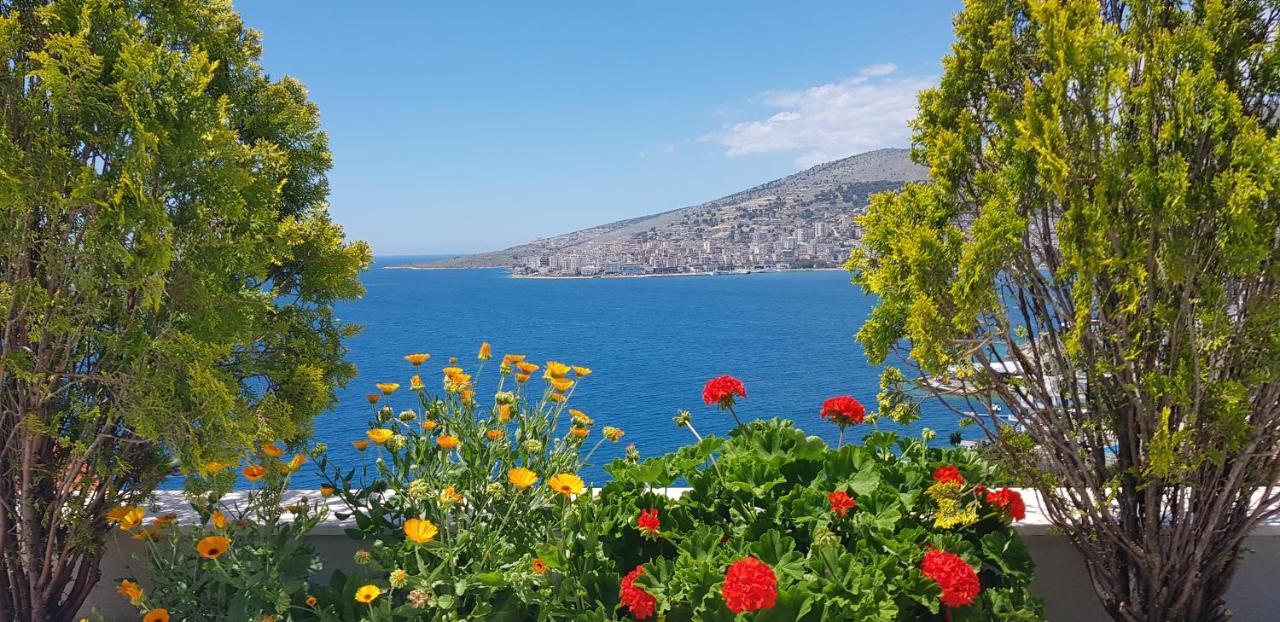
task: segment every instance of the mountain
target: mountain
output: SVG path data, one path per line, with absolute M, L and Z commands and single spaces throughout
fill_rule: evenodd
M 561 275 L 610 273 L 673 272 L 716 269 L 826 265 L 842 260 L 860 235 L 852 218 L 866 206 L 871 193 L 898 188 L 905 182 L 927 180 L 928 169 L 911 162 L 906 149 L 881 149 L 833 161 L 706 203 L 593 227 L 500 250 L 411 266 L 427 268 L 521 267 L 524 272 Z

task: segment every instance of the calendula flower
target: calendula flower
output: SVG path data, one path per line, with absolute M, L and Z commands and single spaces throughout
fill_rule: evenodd
M 521 372 L 527 375 L 531 374 L 535 372 L 539 369 L 538 365 L 531 363 L 523 361 L 516 363 L 516 367 Z
M 530 378 L 530 374 L 524 373 L 515 373 L 515 378 L 518 383 L 523 383 L 527 382 Z
M 562 363 L 554 361 L 550 361 L 546 363 L 545 378 L 549 379 L 556 378 L 562 378 L 569 373 L 570 367 Z
M 322 497 L 329 497 L 333 495 L 336 491 L 334 487 L 330 485 L 322 485 L 319 490 Z
M 357 440 L 352 442 L 353 446 L 359 451 L 364 452 L 369 446 L 371 441 L 365 440 Z
M 490 442 L 496 442 L 502 439 L 504 435 L 504 431 L 501 429 L 490 429 L 486 431 L 486 436 Z
M 210 520 L 215 528 L 221 530 L 226 529 L 228 522 L 226 515 L 221 510 L 215 510 L 210 515 Z
M 153 541 L 161 539 L 163 535 L 163 530 L 158 526 L 154 524 L 152 526 L 145 527 L 132 535 L 130 539 L 137 541 Z
M 395 434 L 392 430 L 384 428 L 374 428 L 367 431 L 367 436 L 376 444 L 381 445 L 391 438 Z
M 618 442 L 624 435 L 624 431 L 616 427 L 610 426 L 605 426 L 602 432 L 604 437 L 611 442 Z
M 365 395 L 366 399 L 370 405 L 376 405 L 380 401 L 381 395 L 380 393 L 370 393 Z
M 570 430 L 570 434 L 574 437 L 578 439 L 583 439 L 587 437 L 589 433 L 589 429 L 584 427 L 578 426 L 572 426 Z
M 318 603 L 318 599 L 312 595 L 308 595 L 304 601 L 305 605 L 309 607 L 315 607 Z
M 384 395 L 390 396 L 393 393 L 401 386 L 397 383 L 379 383 L 375 385 L 382 393 Z
M 288 469 L 291 471 L 296 471 L 304 465 L 307 459 L 305 455 L 301 454 L 296 454 L 287 464 Z
M 381 594 L 381 589 L 375 585 L 370 584 L 360 587 L 355 594 L 355 600 L 360 603 L 369 604 Z
M 571 421 L 575 424 L 585 426 L 592 425 L 594 422 L 587 414 L 579 410 L 573 409 L 569 409 L 569 413 L 571 416 Z
M 404 357 L 406 361 L 410 362 L 413 366 L 417 367 L 421 365 L 425 362 L 430 359 L 430 354 L 424 353 L 416 353 L 407 355 Z
M 361 549 L 356 551 L 353 556 L 353 559 L 356 564 L 362 566 L 370 564 L 372 561 L 372 555 L 369 551 Z
M 423 383 L 421 376 L 415 373 L 410 379 L 410 384 L 411 390 L 418 391 L 423 390 L 425 385 Z
M 144 595 L 143 589 L 137 584 L 127 579 L 123 579 L 119 584 L 117 588 L 117 592 L 135 606 L 140 603 Z
M 406 494 L 412 499 L 422 499 L 427 498 L 430 486 L 426 480 L 419 478 L 410 482 L 406 490 Z
M 212 462 L 208 462 L 200 466 L 199 471 L 206 476 L 213 475 L 221 472 L 232 465 L 230 463 L 213 461 Z
M 589 368 L 581 366 L 572 366 L 572 369 L 575 375 L 579 377 L 585 377 L 591 374 L 592 370 Z
M 277 458 L 284 454 L 285 450 L 274 443 L 264 443 L 261 447 L 261 451 L 269 457 Z
M 120 506 L 110 510 L 105 514 L 109 522 L 118 523 L 122 531 L 128 531 L 141 524 L 145 514 L 144 508 L 131 506 Z
M 444 434 L 437 437 L 436 440 L 437 445 L 442 449 L 447 450 L 451 450 L 459 446 L 460 442 L 459 438 L 456 436 Z
M 574 474 L 564 473 L 553 475 L 548 481 L 548 486 L 554 491 L 566 497 L 569 497 L 581 493 L 585 487 L 583 480 Z
M 554 390 L 562 393 L 567 391 L 573 387 L 574 381 L 567 378 L 560 377 L 558 378 L 551 378 L 547 380 Z
M 445 504 L 451 504 L 460 502 L 463 500 L 463 496 L 456 490 L 454 486 L 448 485 L 439 493 L 439 500 Z
M 433 540 L 438 533 L 438 527 L 428 519 L 410 518 L 404 523 L 403 528 L 406 537 L 411 541 L 417 544 L 424 544 Z
M 523 362 L 525 360 L 526 356 L 522 354 L 505 354 L 503 358 L 503 364 L 515 364 Z
M 534 573 L 541 574 L 545 574 L 548 569 L 547 564 L 540 558 L 534 558 L 531 563 L 531 569 Z
M 481 361 L 486 361 L 490 360 L 492 356 L 491 347 L 488 342 L 483 342 L 480 347 L 479 352 L 477 358 Z
M 420 589 L 414 589 L 408 594 L 407 599 L 408 603 L 412 608 L 421 609 L 425 607 L 429 604 L 430 600 L 428 593 Z
M 268 470 L 264 467 L 259 465 L 248 465 L 243 468 L 241 472 L 244 477 L 251 482 L 256 482 L 263 478 L 266 474 Z
M 497 409 L 498 417 L 500 422 L 505 423 L 510 421 L 512 417 L 511 413 L 512 411 L 512 404 L 500 404 Z
M 417 413 L 411 410 L 400 411 L 398 418 L 399 420 L 406 423 L 414 421 L 417 417 Z
M 166 608 L 155 608 L 148 611 L 147 612 L 142 619 L 142 622 L 170 622 L 170 615 Z
M 508 470 L 508 480 L 517 488 L 523 490 L 529 488 L 537 481 L 538 477 L 532 470 L 522 467 L 516 467 Z
M 438 427 L 438 423 L 434 421 L 430 420 L 423 420 L 422 425 L 423 429 L 427 431 L 432 431 Z
M 407 572 L 402 569 L 397 568 L 390 573 L 389 578 L 389 585 L 393 588 L 399 588 L 407 585 L 408 577 Z
M 458 358 L 456 357 L 450 357 L 449 362 L 450 365 L 456 365 L 458 362 Z
M 465 389 L 460 393 L 461 401 L 462 403 L 470 405 L 474 403 L 475 392 L 471 389 Z
M 567 399 L 565 395 L 558 393 L 551 393 L 548 397 L 549 400 L 556 403 L 563 403 L 567 401 Z
M 226 552 L 232 543 L 228 538 L 218 535 L 211 535 L 203 538 L 196 543 L 196 549 L 200 556 L 209 559 L 216 559 Z

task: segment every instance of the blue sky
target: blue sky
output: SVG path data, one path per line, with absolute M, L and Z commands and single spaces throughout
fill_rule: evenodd
M 307 84 L 330 136 L 335 164 L 330 176 L 332 213 L 351 237 L 370 241 L 377 255 L 480 252 L 594 225 L 700 203 L 833 159 L 879 147 L 906 146 L 914 91 L 935 82 L 952 39 L 950 20 L 959 0 L 907 2 L 465 2 L 441 3 L 380 0 L 362 5 L 328 0 L 235 0 L 248 25 L 264 33 L 264 66 L 274 76 L 290 74 Z

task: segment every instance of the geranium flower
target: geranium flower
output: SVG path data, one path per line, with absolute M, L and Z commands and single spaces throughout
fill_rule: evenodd
M 579 494 L 585 489 L 585 485 L 582 479 L 575 475 L 567 473 L 561 473 L 553 476 L 548 480 L 548 486 L 556 492 L 566 497 Z
M 963 475 L 959 472 L 958 468 L 953 465 L 946 465 L 935 470 L 932 476 L 934 480 L 940 483 L 953 483 L 962 486 L 965 482 Z
M 836 396 L 828 399 L 824 402 L 820 414 L 822 418 L 842 426 L 861 424 L 865 418 L 865 409 L 863 405 L 851 396 Z
M 836 513 L 841 517 L 844 517 L 848 511 L 856 506 L 856 501 L 844 491 L 835 491 L 827 495 L 830 505 L 831 510 Z
M 424 544 L 433 540 L 438 533 L 438 527 L 428 519 L 411 518 L 406 520 L 403 526 L 403 530 L 407 538 L 411 541 L 417 544 Z
M 487 361 L 491 359 L 492 355 L 491 347 L 488 342 L 483 342 L 480 347 L 477 357 L 479 361 Z
M 142 622 L 170 622 L 170 615 L 166 608 L 154 608 L 147 612 L 142 619 Z
M 212 535 L 202 538 L 196 545 L 196 549 L 200 556 L 210 559 L 217 559 L 230 548 L 231 542 L 228 538 L 218 535 Z
M 401 386 L 397 383 L 380 383 L 375 385 L 382 393 L 384 395 L 390 396 L 393 393 Z
M 416 367 L 421 365 L 428 360 L 429 360 L 431 355 L 426 353 L 416 353 L 407 355 L 403 358 Z
M 961 607 L 970 604 L 977 596 L 981 589 L 979 578 L 973 568 L 959 556 L 951 553 L 930 548 L 925 554 L 921 564 L 921 573 L 938 584 L 942 591 L 940 602 L 949 607 Z
M 437 437 L 436 440 L 437 445 L 442 449 L 447 450 L 451 450 L 460 445 L 460 439 L 456 436 L 444 434 Z
M 117 592 L 122 596 L 130 601 L 130 603 L 136 606 L 140 603 L 143 597 L 144 593 L 143 589 L 137 584 L 127 579 L 123 579 L 117 587 Z
M 649 537 L 653 537 L 657 535 L 661 527 L 661 523 L 659 517 L 659 510 L 656 508 L 642 510 L 636 520 L 638 530 L 644 535 Z
M 735 613 L 751 612 L 773 607 L 777 598 L 777 578 L 775 572 L 769 565 L 754 557 L 746 557 L 731 564 L 727 570 L 722 590 L 722 595 L 728 609 Z
M 392 430 L 384 428 L 374 428 L 367 431 L 367 436 L 376 444 L 381 445 L 390 439 L 395 434 Z
M 251 482 L 256 482 L 263 478 L 266 475 L 267 471 L 265 467 L 258 465 L 248 465 L 243 468 L 241 472 L 244 477 Z
M 369 604 L 381 594 L 381 589 L 375 585 L 368 584 L 361 587 L 355 592 L 355 601 L 365 604 Z
M 516 467 L 508 470 L 508 480 L 517 488 L 523 490 L 529 488 L 537 481 L 538 477 L 534 471 L 523 467 Z
M 703 391 L 703 397 L 705 404 L 709 406 L 714 404 L 723 409 L 732 407 L 737 396 L 745 398 L 747 394 L 741 381 L 729 375 L 722 375 L 707 382 Z
M 1005 509 L 1011 518 L 1016 521 L 1024 520 L 1026 516 L 1026 505 L 1019 492 L 1006 487 L 998 491 L 986 491 L 986 501 L 993 506 L 1000 508 Z
M 621 580 L 619 598 L 621 606 L 628 609 L 633 617 L 638 620 L 644 620 L 653 616 L 656 611 L 657 599 L 642 588 L 634 584 L 636 579 L 644 573 L 643 565 L 638 565 Z

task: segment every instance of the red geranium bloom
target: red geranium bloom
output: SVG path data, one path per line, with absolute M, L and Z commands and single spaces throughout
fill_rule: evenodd
M 989 504 L 1007 510 L 1008 514 L 1016 521 L 1024 520 L 1026 516 L 1026 506 L 1019 492 L 1006 487 L 998 491 L 988 491 L 986 494 L 986 499 Z
M 619 597 L 621 605 L 627 608 L 635 619 L 644 620 L 653 616 L 656 610 L 657 603 L 656 599 L 642 588 L 633 584 L 635 580 L 644 573 L 643 565 L 638 565 L 622 579 Z
M 856 501 L 844 491 L 835 491 L 827 495 L 830 503 L 831 510 L 843 518 L 846 515 L 847 511 L 856 507 Z
M 937 468 L 933 474 L 933 479 L 940 483 L 953 482 L 962 486 L 965 482 L 963 475 L 959 472 L 958 468 L 952 465 L 949 465 Z
M 706 405 L 716 404 L 721 408 L 728 408 L 734 404 L 736 396 L 747 397 L 744 385 L 737 379 L 728 375 L 723 375 L 706 382 L 703 393 L 703 398 Z
M 861 424 L 865 418 L 865 409 L 863 405 L 851 396 L 837 396 L 826 400 L 823 405 L 820 414 L 822 418 L 827 419 L 841 426 Z
M 735 613 L 740 613 L 768 609 L 774 606 L 778 595 L 776 574 L 769 565 L 754 557 L 746 557 L 731 564 L 727 569 L 722 590 L 722 595 L 728 609 Z
M 655 508 L 641 511 L 636 521 L 639 531 L 646 536 L 653 536 L 657 534 L 660 529 L 661 525 L 658 515 L 660 511 Z
M 960 557 L 948 552 L 931 549 L 925 555 L 921 563 L 921 573 L 938 584 L 942 591 L 940 602 L 949 607 L 961 607 L 970 604 L 979 594 L 981 587 L 978 576 L 972 567 Z

